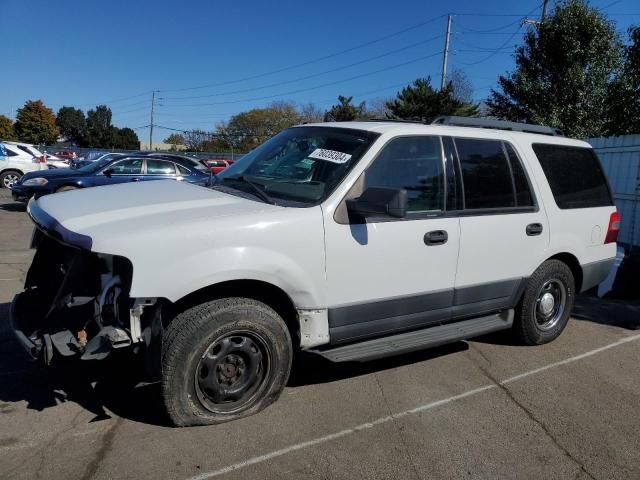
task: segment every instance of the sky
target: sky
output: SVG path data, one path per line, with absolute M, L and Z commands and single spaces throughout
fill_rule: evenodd
M 323 110 L 335 103 L 338 95 L 352 96 L 357 103 L 391 96 L 418 77 L 432 76 L 434 86 L 439 86 L 448 13 L 453 15 L 448 70 L 461 69 L 473 83 L 475 100 L 484 100 L 499 75 L 513 69 L 513 50 L 528 27 L 521 25 L 524 18 L 539 20 L 542 0 L 465 0 L 438 2 L 423 0 L 351 0 L 295 1 L 133 0 L 88 1 L 84 0 L 0 0 L 2 64 L 0 79 L 0 114 L 11 116 L 28 99 L 40 99 L 56 112 L 63 104 L 87 110 L 104 103 L 113 110 L 113 124 L 134 128 L 141 138 L 148 136 L 152 91 L 156 90 L 155 122 L 159 138 L 169 135 L 170 130 L 213 129 L 216 123 L 238 112 L 284 100 L 305 104 L 311 101 Z M 640 22 L 640 7 L 635 0 L 592 0 L 590 4 L 609 14 L 620 32 Z

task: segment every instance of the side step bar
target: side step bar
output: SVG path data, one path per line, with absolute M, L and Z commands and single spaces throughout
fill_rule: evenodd
M 510 328 L 513 324 L 514 316 L 514 310 L 510 309 L 497 314 L 441 325 L 419 330 L 363 341 L 357 343 L 325 349 L 313 349 L 309 351 L 320 355 L 334 362 L 359 361 L 366 361 L 442 345 Z

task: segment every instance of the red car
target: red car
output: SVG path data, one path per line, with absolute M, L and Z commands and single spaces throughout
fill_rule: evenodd
M 227 159 L 207 159 L 203 161 L 212 172 L 215 176 L 216 175 L 235 162 Z
M 55 152 L 54 155 L 64 160 L 68 160 L 69 161 L 74 159 L 78 157 L 74 151 L 58 151 L 60 152 Z

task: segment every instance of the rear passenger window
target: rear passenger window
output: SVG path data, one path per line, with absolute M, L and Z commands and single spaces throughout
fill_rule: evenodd
M 176 164 L 176 166 L 178 170 L 180 175 L 187 176 L 188 176 L 192 173 L 188 169 L 179 164 Z
M 455 142 L 459 157 L 462 173 L 466 209 L 480 209 L 514 207 L 516 206 L 510 166 L 500 141 L 456 138 Z
M 146 173 L 149 175 L 175 175 L 175 167 L 173 163 L 161 160 L 147 159 L 147 168 Z
M 381 153 L 367 170 L 365 176 L 365 188 L 376 187 L 382 187 L 403 188 L 407 190 L 409 212 L 443 210 L 444 192 L 444 181 L 441 143 L 439 137 L 421 136 L 419 137 L 403 137 L 395 139 L 385 146 Z
M 524 169 L 520 160 L 512 146 L 508 143 L 504 143 L 511 167 L 514 181 L 514 185 L 516 193 L 516 203 L 518 207 L 534 206 L 533 199 Z
M 532 147 L 541 165 L 549 184 L 557 205 L 561 209 L 584 208 L 614 205 L 611 196 L 601 165 L 592 149 L 586 148 L 544 144 L 533 144 Z

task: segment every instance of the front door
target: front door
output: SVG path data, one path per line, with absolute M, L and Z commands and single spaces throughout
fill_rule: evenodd
M 109 165 L 103 170 L 101 174 L 96 176 L 95 181 L 95 186 L 102 185 L 108 185 L 112 184 L 141 181 L 142 177 L 143 164 L 144 160 L 140 158 L 131 158 L 114 162 Z M 108 171 L 108 175 L 104 173 Z
M 440 138 L 433 136 L 398 137 L 387 143 L 356 184 L 357 188 L 380 187 L 405 188 L 408 193 L 408 215 L 403 219 L 380 218 L 368 218 L 364 224 L 331 215 L 325 218 L 329 322 L 331 343 L 340 343 L 434 324 L 448 319 L 451 314 L 460 230 L 458 217 L 445 217 L 445 162 Z

